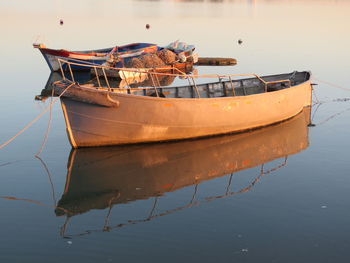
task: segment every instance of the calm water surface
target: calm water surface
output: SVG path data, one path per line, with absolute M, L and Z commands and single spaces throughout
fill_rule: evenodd
M 43 42 L 51 48 L 84 49 L 106 47 L 134 42 L 153 42 L 165 45 L 178 39 L 195 45 L 200 56 L 223 56 L 236 58 L 239 63 L 233 67 L 198 67 L 199 73 L 247 73 L 270 74 L 288 72 L 295 70 L 311 70 L 315 78 L 317 100 L 323 102 L 314 106 L 311 112 L 304 112 L 286 123 L 249 133 L 192 141 L 165 144 L 92 149 L 72 150 L 67 138 L 62 111 L 59 103 L 54 105 L 49 138 L 40 159 L 33 157 L 41 148 L 49 121 L 49 113 L 0 152 L 0 262 L 214 262 L 348 262 L 350 255 L 350 190 L 349 133 L 350 102 L 339 99 L 350 98 L 349 61 L 350 1 L 259 1 L 65 1 L 14 1 L 0 2 L 1 66 L 2 78 L 0 104 L 0 143 L 5 142 L 39 114 L 50 103 L 34 101 L 34 96 L 41 93 L 49 77 L 49 69 L 40 53 L 31 46 L 34 41 Z M 337 84 L 338 88 L 327 85 L 323 81 Z M 59 25 L 59 19 L 64 19 L 64 26 Z M 308 127 L 310 119 L 316 126 Z M 144 27 L 150 23 L 149 31 Z M 238 39 L 244 40 L 240 46 Z

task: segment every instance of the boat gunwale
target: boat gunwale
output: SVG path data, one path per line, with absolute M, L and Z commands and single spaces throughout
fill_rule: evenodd
M 54 56 L 58 56 L 66 58 L 71 58 L 68 56 L 73 55 L 78 55 L 87 56 L 91 58 L 106 58 L 110 53 L 113 49 L 114 47 L 109 48 L 97 49 L 86 50 L 78 51 L 74 51 L 63 49 L 55 49 L 44 47 L 37 47 L 42 53 Z M 132 53 L 136 51 L 140 51 L 140 50 L 152 47 L 158 47 L 158 45 L 157 44 L 149 43 L 143 43 L 139 42 L 141 43 L 133 43 L 125 45 L 119 46 L 117 47 L 122 48 L 127 48 L 131 47 L 135 45 L 146 44 L 146 46 L 138 48 L 134 50 L 128 50 L 117 52 L 121 55 Z M 95 54 L 91 54 L 94 53 L 101 53 L 105 55 L 103 56 L 98 56 Z M 77 59 L 80 60 L 86 60 L 84 59 Z
M 109 48 L 94 50 L 76 51 L 72 51 L 64 49 L 59 49 L 43 48 L 39 48 L 39 50 L 41 50 L 44 52 L 55 52 L 64 53 L 62 56 L 66 54 L 83 55 L 92 56 L 96 56 L 96 55 L 90 53 L 96 52 L 97 53 L 105 53 L 106 55 L 114 48 Z

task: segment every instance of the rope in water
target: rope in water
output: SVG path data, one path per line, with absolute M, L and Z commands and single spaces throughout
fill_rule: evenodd
M 323 101 L 319 100 L 314 89 L 313 90 L 313 94 L 316 100 L 316 102 L 314 102 L 312 106 L 318 105 L 319 104 L 323 104 L 329 102 L 344 102 L 349 100 L 349 98 L 339 98 L 326 101 Z M 322 80 L 314 76 L 312 76 L 312 79 L 316 81 L 327 85 L 332 87 L 348 91 L 350 91 L 350 88 L 345 88 L 339 85 L 332 83 L 331 82 Z
M 11 196 L 0 196 L 0 199 L 2 199 L 14 201 L 22 201 L 31 203 L 44 207 L 53 208 L 61 210 L 65 212 L 66 213 L 70 213 L 70 211 L 61 207 L 57 206 L 54 206 L 48 205 L 39 201 L 34 200 L 30 199 L 23 198 L 19 198 Z
M 344 113 L 349 111 L 350 109 L 350 108 L 346 108 L 348 109 L 343 110 L 332 115 L 320 122 L 315 124 L 315 126 L 318 126 L 326 123 L 332 119 Z
M 316 106 L 317 104 L 316 110 L 315 110 L 311 119 L 313 120 L 320 106 L 326 103 L 335 102 L 346 102 L 350 101 L 350 98 L 339 98 L 331 99 L 326 101 L 322 101 L 317 98 L 315 90 L 313 88 L 313 92 L 315 99 L 316 97 L 316 102 L 314 102 L 312 106 Z M 350 91 L 350 88 L 345 88 L 336 84 L 329 82 L 330 81 L 325 81 L 313 76 L 312 78 L 314 79 L 314 80 L 332 87 L 348 91 Z M 348 108 L 346 109 L 341 111 L 334 114 L 320 122 L 314 125 L 317 126 L 318 126 L 326 123 L 332 119 L 350 110 L 350 108 Z
M 42 112 L 34 119 L 29 123 L 20 131 L 6 142 L 0 145 L 0 149 L 4 148 L 6 146 L 10 143 L 15 139 L 29 128 L 43 116 L 46 112 L 52 108 L 52 105 L 56 103 L 64 94 L 67 90 L 75 84 L 76 83 L 73 83 L 68 86 L 67 86 L 63 92 Z

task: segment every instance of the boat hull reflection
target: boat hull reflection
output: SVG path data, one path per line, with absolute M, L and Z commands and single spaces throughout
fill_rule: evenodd
M 103 209 L 115 204 L 150 198 L 207 180 L 233 173 L 250 168 L 284 157 L 297 153 L 307 148 L 309 144 L 308 133 L 308 125 L 310 121 L 310 108 L 305 108 L 303 112 L 288 121 L 272 126 L 246 133 L 214 137 L 206 139 L 158 144 L 95 148 L 72 149 L 68 163 L 68 170 L 65 190 L 56 210 L 57 215 L 67 214 L 69 216 L 86 212 L 92 209 Z

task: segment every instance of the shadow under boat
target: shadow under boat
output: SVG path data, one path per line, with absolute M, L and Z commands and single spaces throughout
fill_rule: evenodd
M 287 121 L 271 126 L 249 132 L 233 135 L 228 135 L 196 140 L 156 144 L 94 148 L 72 149 L 68 160 L 67 177 L 64 192 L 55 211 L 57 216 L 67 215 L 69 217 L 87 212 L 93 209 L 101 209 L 110 208 L 116 204 L 121 204 L 161 196 L 168 192 L 172 192 L 187 186 L 197 185 L 204 181 L 219 177 L 268 163 L 276 159 L 298 153 L 307 148 L 309 144 L 309 135 L 308 126 L 310 122 L 310 114 L 311 108 L 305 108 L 302 112 Z M 253 183 L 241 192 L 246 192 L 255 184 L 257 178 Z

